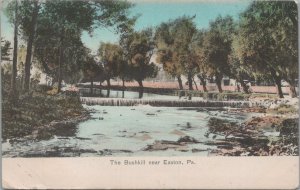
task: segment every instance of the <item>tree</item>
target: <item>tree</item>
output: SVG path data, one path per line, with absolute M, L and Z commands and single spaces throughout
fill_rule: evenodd
M 35 35 L 35 28 L 36 26 L 39 9 L 40 8 L 38 0 L 22 0 L 24 1 L 20 1 L 20 3 L 18 7 L 18 16 L 19 30 L 22 38 L 26 41 L 27 41 L 27 51 L 25 65 L 25 78 L 23 86 L 25 91 L 29 91 L 30 73 L 32 52 Z M 6 9 L 6 13 L 10 22 L 13 23 L 14 21 L 14 14 L 15 10 L 11 8 L 14 7 L 16 3 L 15 1 L 11 1 L 7 6 Z
M 197 76 L 200 80 L 201 83 L 203 87 L 203 91 L 206 92 L 208 91 L 206 85 L 206 81 L 208 77 L 208 74 L 211 73 L 210 68 L 208 62 L 208 58 L 207 54 L 208 54 L 207 50 L 205 48 L 204 43 L 205 35 L 207 35 L 207 31 L 203 30 L 200 30 L 194 35 L 192 44 L 193 56 L 194 60 L 197 65 Z
M 253 78 L 252 72 L 250 68 L 246 65 L 242 64 L 235 53 L 237 50 L 238 52 L 238 46 L 234 46 L 233 44 L 233 52 L 229 55 L 228 61 L 230 66 L 230 77 L 236 79 L 237 82 L 241 84 L 242 88 L 244 93 L 248 94 L 250 93 L 249 88 L 250 87 L 246 84 L 244 80 L 248 80 L 252 78 Z M 232 43 L 235 44 L 234 42 Z
M 98 50 L 98 54 L 100 57 L 100 59 L 103 64 L 104 68 L 104 72 L 107 83 L 108 88 L 110 88 L 110 79 L 118 76 L 120 72 L 120 67 L 123 60 L 122 50 L 120 46 L 116 44 L 108 43 L 101 43 L 99 48 Z
M 3 64 L 3 61 L 10 61 L 9 54 L 10 56 L 10 42 L 1 38 L 1 80 L 2 96 L 3 100 L 2 98 L 3 103 L 9 96 L 11 84 L 11 80 L 12 68 L 10 64 Z
M 17 93 L 16 88 L 17 69 L 17 64 L 18 40 L 18 30 L 19 26 L 18 17 L 18 2 L 17 0 L 15 1 L 14 20 L 14 39 L 13 56 L 12 74 L 11 87 L 11 96 L 15 101 L 16 93 Z
M 238 38 L 240 50 L 238 52 L 238 56 L 242 63 L 245 64 L 250 65 L 254 71 L 261 74 L 268 75 L 272 78 L 277 88 L 277 93 L 280 98 L 283 98 L 283 93 L 281 87 L 281 80 L 285 79 L 289 82 L 291 90 L 291 95 L 292 97 L 296 96 L 295 85 L 295 80 L 298 75 L 298 51 L 297 34 L 298 32 L 296 23 L 297 19 L 297 5 L 293 2 L 283 2 L 280 1 L 276 2 L 253 2 L 246 11 L 241 15 Z
M 25 67 L 26 74 L 24 86 L 28 90 L 30 75 L 30 70 L 32 47 L 35 43 L 35 38 L 39 39 L 46 38 L 44 41 L 51 42 L 51 45 L 39 43 L 39 46 L 35 47 L 35 49 L 49 49 L 49 46 L 53 46 L 51 52 L 55 52 L 58 58 L 56 59 L 57 71 L 56 75 L 60 91 L 65 57 L 64 56 L 66 47 L 65 43 L 70 33 L 81 35 L 84 30 L 89 32 L 92 36 L 93 29 L 98 26 L 103 27 L 110 27 L 114 26 L 115 31 L 123 32 L 135 19 L 130 19 L 127 15 L 129 14 L 128 10 L 134 5 L 125 1 L 113 1 L 107 0 L 99 1 L 95 0 L 87 1 L 75 1 L 53 0 L 47 0 L 39 4 L 38 0 L 32 0 L 28 1 L 21 1 L 21 6 L 19 6 L 20 17 L 19 21 L 21 25 L 21 30 L 22 36 L 27 42 L 27 51 Z M 7 7 L 8 12 L 12 13 L 10 6 Z
M 70 31 L 68 31 L 66 36 L 64 39 L 64 46 L 60 48 L 60 40 L 43 35 L 38 37 L 36 41 L 35 52 L 35 57 L 37 58 L 37 62 L 41 65 L 38 66 L 48 75 L 54 78 L 54 81 L 59 82 L 63 81 L 70 83 L 74 83 L 79 82 L 82 77 L 83 64 L 87 55 L 88 50 L 83 44 L 80 37 L 80 34 Z M 39 32 L 43 33 L 42 32 L 42 27 Z M 52 32 L 48 31 L 49 35 Z M 47 30 L 47 28 L 44 29 Z
M 11 49 L 10 47 L 11 43 L 9 41 L 5 40 L 2 38 L 1 39 L 1 60 L 9 60 L 9 50 Z
M 35 35 L 35 31 L 37 20 L 39 9 L 40 8 L 38 0 L 33 0 L 33 2 L 31 1 L 23 1 L 23 4 L 25 4 L 21 7 L 27 7 L 24 5 L 29 4 L 30 8 L 31 18 L 28 20 L 30 20 L 27 27 L 26 24 L 26 19 L 23 23 L 23 28 L 25 35 L 26 33 L 28 37 L 27 42 L 27 50 L 25 64 L 25 75 L 23 87 L 25 91 L 29 91 L 30 81 L 30 73 L 32 52 Z
M 196 32 L 196 28 L 193 22 L 194 17 L 183 16 L 177 19 L 170 21 L 166 23 L 162 23 L 156 30 L 155 41 L 158 48 L 158 54 L 157 61 L 163 64 L 163 68 L 173 77 L 177 77 L 180 89 L 183 89 L 181 77 L 182 74 L 186 75 L 188 79 L 189 89 L 192 90 L 193 88 L 193 78 L 195 74 L 196 63 L 193 58 L 191 45 L 193 37 Z
M 90 89 L 90 93 L 93 94 L 93 82 L 97 80 L 100 80 L 101 82 L 101 75 L 103 75 L 104 70 L 101 64 L 97 63 L 92 55 L 87 55 L 84 64 L 84 80 L 89 80 L 91 82 Z
M 150 62 L 150 60 L 154 52 L 155 44 L 154 45 L 153 33 L 152 29 L 148 28 L 139 32 L 136 31 L 129 34 L 123 40 L 123 48 L 125 55 L 126 53 L 126 58 L 128 58 L 128 65 L 130 72 L 131 78 L 137 81 L 139 85 L 140 89 L 140 92 L 139 97 L 142 98 L 143 94 L 143 80 L 148 77 L 155 77 L 157 74 L 158 69 L 156 65 L 152 62 Z
M 211 75 L 215 76 L 216 83 L 218 88 L 219 92 L 223 92 L 221 84 L 224 74 L 229 76 L 230 72 L 228 62 L 228 57 L 231 52 L 232 35 L 235 31 L 234 23 L 232 17 L 228 16 L 223 18 L 219 16 L 212 22 L 210 22 L 210 27 L 209 31 L 204 40 L 204 45 L 207 53 L 208 65 L 210 67 Z

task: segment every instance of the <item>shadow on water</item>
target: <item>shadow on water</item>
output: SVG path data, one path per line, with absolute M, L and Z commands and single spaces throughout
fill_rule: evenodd
M 81 89 L 80 91 L 80 95 L 83 97 L 96 97 L 111 98 L 115 98 L 134 99 L 141 99 L 151 97 L 164 97 L 165 95 L 154 94 L 150 93 L 145 93 L 143 89 L 139 89 L 138 91 L 126 91 L 125 89 L 121 90 L 102 89 L 98 89 L 94 88 L 92 92 L 94 92 L 91 94 L 90 88 L 88 91 L 85 89 Z

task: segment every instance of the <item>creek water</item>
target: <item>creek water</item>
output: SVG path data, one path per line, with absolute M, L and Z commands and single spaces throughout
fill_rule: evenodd
M 139 92 L 129 91 L 113 90 L 109 90 L 93 88 L 93 97 L 100 97 L 115 98 L 134 99 L 139 99 Z M 161 100 L 170 100 L 187 99 L 187 98 L 184 93 L 183 96 L 179 98 L 179 96 L 165 95 L 150 93 L 148 93 L 144 92 L 143 95 L 142 99 Z M 79 90 L 82 97 L 87 96 L 87 97 L 91 96 L 89 88 L 82 88 Z M 203 98 L 199 97 L 193 97 L 193 99 L 198 100 L 203 100 Z
M 20 139 L 13 141 L 8 140 L 2 143 L 2 147 L 3 157 L 43 157 L 86 156 L 172 156 L 197 155 L 208 156 L 211 149 L 216 148 L 213 146 L 209 146 L 202 143 L 188 144 L 184 150 L 180 151 L 174 149 L 151 151 L 144 151 L 145 147 L 161 140 L 173 141 L 177 141 L 180 137 L 187 136 L 191 137 L 201 142 L 209 140 L 213 140 L 217 137 L 205 136 L 208 120 L 212 117 L 222 118 L 238 122 L 242 122 L 253 115 L 246 113 L 235 113 L 229 112 L 230 108 L 193 108 L 171 107 L 153 107 L 148 105 L 116 107 L 114 106 L 91 106 L 83 105 L 88 109 L 92 110 L 91 118 L 78 124 L 75 128 L 73 132 L 65 134 L 55 134 L 53 138 L 42 140 L 30 140 Z M 192 149 L 202 150 L 196 152 Z M 224 137 L 218 136 L 219 139 Z

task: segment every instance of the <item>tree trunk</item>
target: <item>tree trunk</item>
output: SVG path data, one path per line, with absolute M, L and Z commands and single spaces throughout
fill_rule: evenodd
M 15 11 L 14 31 L 14 42 L 13 59 L 12 71 L 11 86 L 11 96 L 15 101 L 16 93 L 16 86 L 17 68 L 17 64 L 18 40 L 18 7 L 18 1 L 16 0 Z
M 223 92 L 222 87 L 222 76 L 216 75 L 216 84 L 218 88 L 219 93 L 222 93 Z
M 142 81 L 137 81 L 139 85 L 139 98 L 141 99 L 143 96 L 143 85 Z
M 277 81 L 275 82 L 276 84 L 277 90 L 277 94 L 279 98 L 284 98 L 281 85 L 281 81 Z
M 106 79 L 107 83 L 107 87 L 109 90 L 111 86 L 110 82 L 110 78 L 108 78 Z
M 239 83 L 236 83 L 238 93 L 239 91 L 240 93 L 240 87 Z
M 282 90 L 281 79 L 281 77 L 277 75 L 275 70 L 273 69 L 271 69 L 270 72 L 272 76 L 276 86 L 277 90 L 277 94 L 279 98 L 284 98 Z
M 125 81 L 126 80 L 122 79 L 122 98 L 124 98 L 125 94 Z
M 63 59 L 63 50 L 64 52 L 63 48 L 64 42 L 63 44 L 64 38 L 64 27 L 63 27 L 61 32 L 61 36 L 60 43 L 61 43 L 59 49 L 59 58 L 58 62 L 59 61 L 58 82 L 58 93 L 61 92 L 62 82 L 62 75 Z
M 122 79 L 122 85 L 123 91 L 125 88 L 125 81 L 126 80 Z
M 177 77 L 178 82 L 179 86 L 179 89 L 182 90 L 183 90 L 182 80 L 180 75 L 178 76 Z
M 31 61 L 33 44 L 35 33 L 35 28 L 38 15 L 39 8 L 38 5 L 38 0 L 34 1 L 34 6 L 33 10 L 31 23 L 30 26 L 30 31 L 28 40 L 27 45 L 27 49 L 25 65 L 25 78 L 24 85 L 23 87 L 25 92 L 29 91 L 30 83 L 30 75 Z
M 193 90 L 193 84 L 191 72 L 188 72 L 188 80 L 189 90 Z
M 107 89 L 107 93 L 106 97 L 109 97 L 110 95 L 110 88 Z
M 197 91 L 198 89 L 197 85 L 194 79 L 193 77 L 192 79 L 196 88 Z
M 245 83 L 243 80 L 240 80 L 241 85 L 243 89 L 243 91 L 244 93 L 249 94 L 249 88 Z
M 205 78 L 201 77 L 199 77 L 199 78 L 201 82 L 203 87 L 203 91 L 206 92 L 208 92 L 206 85 L 206 81 Z
M 287 81 L 289 85 L 289 94 L 291 98 L 293 98 L 297 97 L 296 87 L 294 86 L 296 86 L 294 80 L 289 80 L 291 81 Z
M 92 96 L 93 94 L 93 79 L 91 79 L 90 93 Z
M 59 69 L 58 73 L 59 71 L 58 76 L 58 93 L 62 92 L 61 91 L 62 83 L 62 61 L 63 53 L 62 53 L 63 51 L 61 46 L 59 49 L 59 68 L 57 69 Z

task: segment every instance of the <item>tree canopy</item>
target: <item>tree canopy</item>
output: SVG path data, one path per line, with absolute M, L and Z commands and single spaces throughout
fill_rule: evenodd
M 295 3 L 290 1 L 284 2 L 280 1 L 276 2 L 253 2 L 250 6 L 241 16 L 240 20 L 238 37 L 238 49 L 237 54 L 240 60 L 243 64 L 247 64 L 251 66 L 252 71 L 258 74 L 269 75 L 274 81 L 277 86 L 279 96 L 283 97 L 281 89 L 281 80 L 284 79 L 290 84 L 292 96 L 295 96 L 295 90 L 293 89 L 295 85 L 295 80 L 298 75 L 298 47 L 297 38 L 298 30 L 295 22 L 297 19 L 297 7 Z

